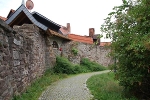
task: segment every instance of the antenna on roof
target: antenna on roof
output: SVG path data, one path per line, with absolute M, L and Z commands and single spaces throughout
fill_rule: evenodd
M 24 0 L 22 0 L 22 1 L 21 5 L 25 5 Z

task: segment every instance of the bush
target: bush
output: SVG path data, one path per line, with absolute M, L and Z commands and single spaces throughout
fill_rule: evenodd
M 59 73 L 71 74 L 84 73 L 88 72 L 99 71 L 106 70 L 106 68 L 101 65 L 99 65 L 99 64 L 95 62 L 91 62 L 89 59 L 85 58 L 84 57 L 81 61 L 81 64 L 79 65 L 75 65 L 70 62 L 67 58 L 61 57 L 57 56 L 59 57 L 56 57 L 56 64 L 54 68 L 54 72 Z
M 83 73 L 92 72 L 88 69 L 87 68 L 87 67 L 80 65 L 75 65 L 74 68 L 74 72 L 77 73 Z
M 150 6 L 149 0 L 123 0 L 123 4 L 121 6 L 115 7 L 114 6 L 113 12 L 109 13 L 107 18 L 105 19 L 105 23 L 103 24 L 101 28 L 103 33 L 107 33 L 108 36 L 112 39 L 111 48 L 111 56 L 117 60 L 115 67 L 116 69 L 117 67 L 116 79 L 117 77 L 121 86 L 124 86 L 124 91 L 127 96 L 132 95 L 136 96 L 139 100 L 150 100 L 150 55 L 150 24 Z M 110 20 L 113 18 L 115 20 Z
M 106 70 L 106 67 L 103 66 L 95 62 L 90 61 L 88 58 L 83 58 L 80 63 L 80 64 L 88 69 L 88 70 L 93 71 L 99 71 Z
M 69 60 L 63 57 L 58 57 L 60 56 L 56 57 L 56 65 L 54 67 L 54 71 L 57 73 L 61 73 L 72 74 L 76 73 L 74 71 L 74 66 L 71 62 L 67 61 Z

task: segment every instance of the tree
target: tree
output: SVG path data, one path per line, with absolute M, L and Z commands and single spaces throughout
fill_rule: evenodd
M 131 94 L 139 98 L 150 99 L 150 91 L 149 93 L 150 87 L 150 0 L 123 0 L 123 4 L 119 6 L 113 8 L 113 12 L 109 13 L 107 19 L 106 17 L 105 22 L 101 27 L 101 31 L 108 34 L 107 35 L 112 39 L 111 51 L 112 49 L 111 56 L 117 59 L 117 70 L 116 77 L 118 78 L 120 85 L 124 86 L 124 89 L 125 93 Z

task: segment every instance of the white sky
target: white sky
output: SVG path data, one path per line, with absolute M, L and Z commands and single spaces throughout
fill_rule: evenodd
M 53 21 L 61 25 L 66 26 L 66 23 L 70 23 L 71 25 L 71 33 L 81 35 L 88 35 L 89 28 L 95 28 L 95 34 L 101 34 L 100 29 L 101 24 L 103 24 L 104 20 L 107 16 L 112 10 L 112 9 L 114 6 L 118 6 L 122 4 L 122 0 L 32 0 L 34 3 L 34 9 L 31 11 L 35 11 L 43 15 Z M 8 14 L 11 8 L 15 10 L 21 5 L 22 1 L 23 0 L 0 0 L 0 16 L 7 17 Z M 103 42 L 110 41 L 109 39 L 102 39 Z M 24 0 L 25 2 L 27 1 L 25 0 Z

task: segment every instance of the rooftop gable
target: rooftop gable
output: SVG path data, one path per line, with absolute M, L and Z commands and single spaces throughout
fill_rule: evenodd
M 6 21 L 6 23 L 11 26 L 15 23 L 13 23 L 16 19 L 17 21 L 17 19 L 20 15 L 22 11 L 26 16 L 27 17 L 28 17 L 31 22 L 40 28 L 44 30 L 45 30 L 49 29 L 44 25 L 43 24 L 38 22 L 26 8 L 24 5 L 22 5 L 9 17 Z
M 46 31 L 48 28 L 60 33 L 59 30 L 61 26 L 61 25 L 58 24 L 50 20 L 37 12 L 30 13 L 26 7 L 22 4 L 16 11 L 12 10 L 10 11 L 8 15 L 8 20 L 7 18 L 6 23 L 12 27 L 14 26 L 12 25 L 21 25 L 25 23 L 28 24 L 34 24 L 40 28 Z

